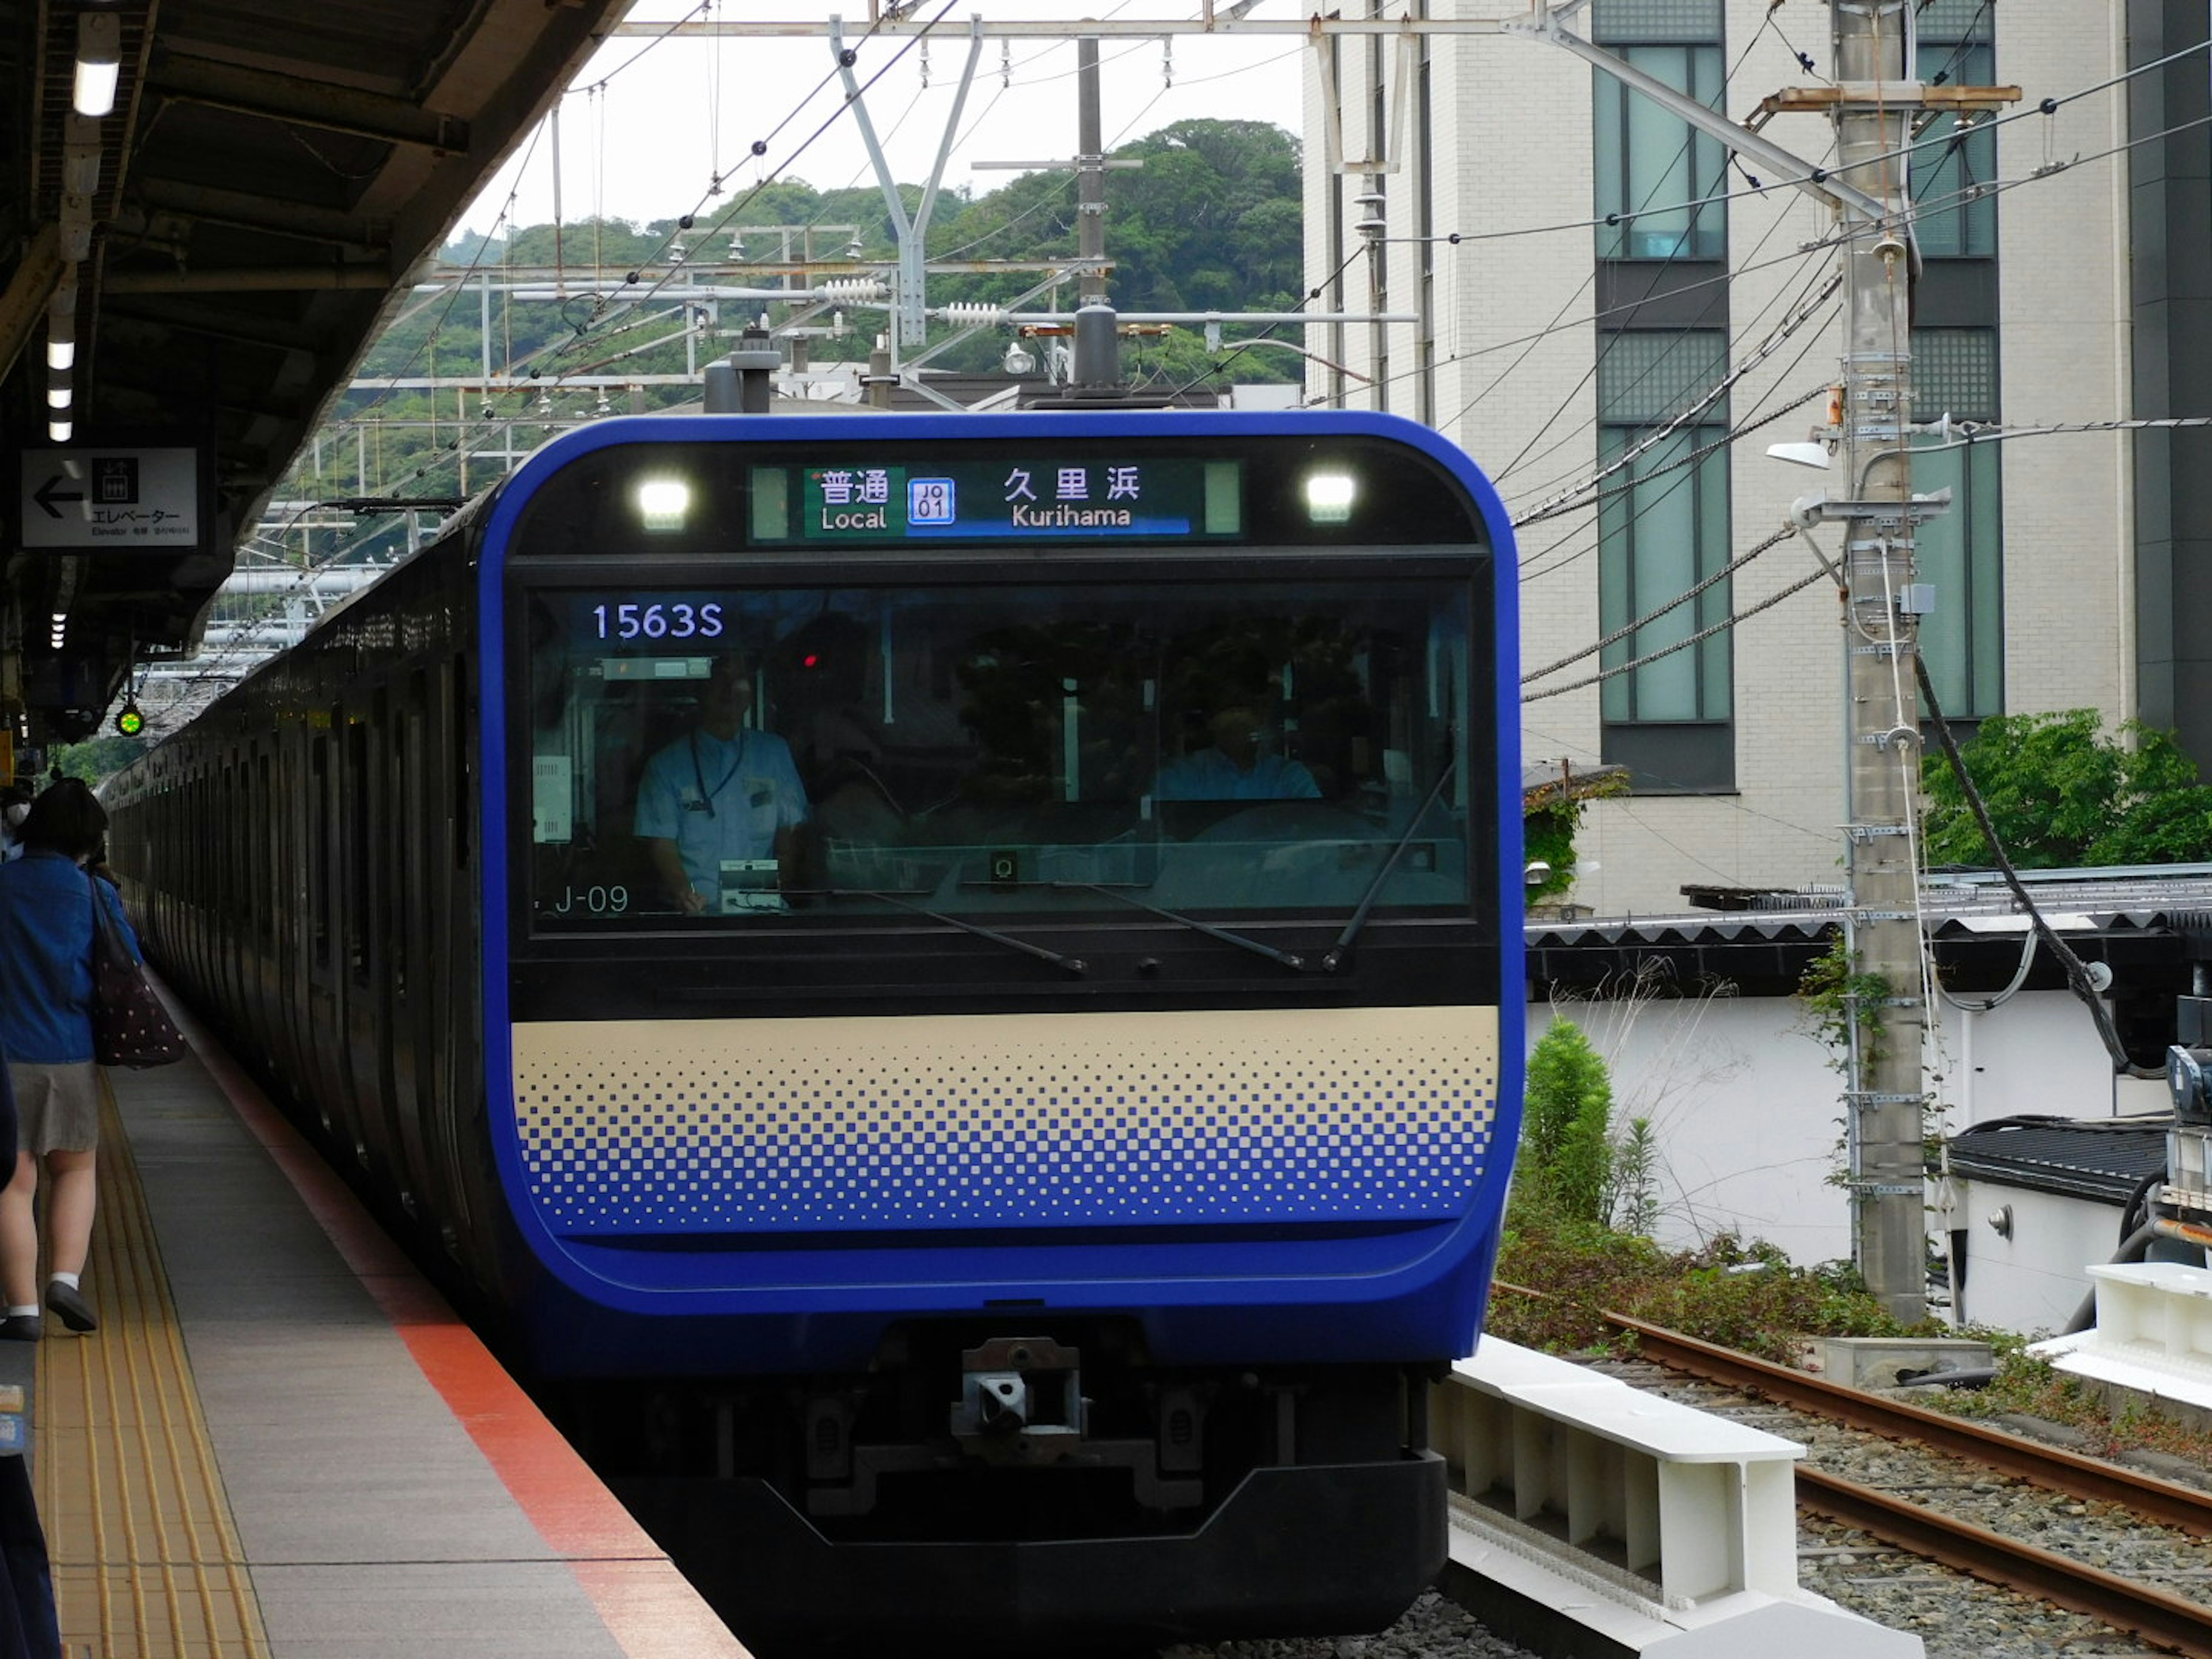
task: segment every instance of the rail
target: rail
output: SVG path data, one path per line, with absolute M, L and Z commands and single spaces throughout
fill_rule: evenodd
M 1623 1316 L 1607 1314 L 1607 1322 L 1637 1337 L 1644 1358 L 1657 1364 L 1890 1438 L 1907 1439 L 2049 1490 L 2111 1504 L 2196 1535 L 2212 1534 L 2212 1495 L 1964 1420 L 1834 1382 Z M 2075 1611 L 2195 1659 L 2212 1659 L 2212 1605 L 2191 1601 L 1814 1468 L 1801 1466 L 1796 1470 L 1797 1505 L 1925 1558 Z
M 2086 1499 L 2114 1504 L 2153 1520 L 2199 1535 L 2212 1535 L 2212 1495 L 1953 1416 L 1902 1402 L 1724 1348 L 1626 1316 L 1607 1314 L 1608 1324 L 1637 1335 L 1644 1357 L 1660 1365 L 1732 1388 L 1755 1390 L 1772 1400 L 1885 1437 L 1913 1440 L 2037 1485 Z

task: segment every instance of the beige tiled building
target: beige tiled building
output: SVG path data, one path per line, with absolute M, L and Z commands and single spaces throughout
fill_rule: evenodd
M 1488 469 L 1518 519 L 1524 672 L 1565 661 L 1525 687 L 1523 757 L 1632 768 L 1635 794 L 1590 811 L 1574 901 L 1607 915 L 1682 908 L 1682 888 L 1839 884 L 1846 726 L 1838 595 L 1804 538 L 1789 534 L 1690 599 L 1681 594 L 1777 535 L 1801 495 L 1841 492 L 1839 477 L 1769 458 L 1768 445 L 1808 440 L 1842 370 L 1833 215 L 1553 43 L 1503 33 L 1334 46 L 1342 136 L 1331 144 L 1319 73 L 1308 77 L 1308 266 L 1321 309 L 1418 313 L 1418 324 L 1313 325 L 1309 392 L 1406 414 L 1445 430 Z M 2208 225 L 2206 9 L 2162 0 L 1925 0 L 1913 18 L 1922 78 L 2021 88 L 1997 119 L 1961 138 L 1947 114 L 1925 131 L 1911 164 L 1923 271 L 1913 290 L 1914 416 L 2043 427 L 2212 411 L 2212 225 Z M 1936 588 L 1923 648 L 1954 720 L 2081 706 L 2178 727 L 2200 760 L 2212 762 L 2212 448 L 2202 433 L 2037 435 L 1917 453 L 1915 489 L 1953 488 L 1954 510 L 1921 534 L 1921 578 Z M 1831 8 L 1822 0 L 1591 0 L 1566 26 L 1741 122 L 1784 88 L 1827 84 Z M 1816 165 L 1832 154 L 1826 116 L 1780 114 L 1764 134 Z M 1516 0 L 1431 0 L 1431 16 L 1505 19 L 1526 15 Z M 1381 219 L 1383 258 L 1371 264 L 1358 226 Z M 1329 152 L 1385 166 L 1331 172 Z M 1826 525 L 1813 538 L 1832 557 L 1842 532 Z M 1661 651 L 1718 623 L 1700 644 Z

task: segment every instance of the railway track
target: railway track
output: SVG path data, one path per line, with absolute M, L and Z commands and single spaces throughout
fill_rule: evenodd
M 1759 1359 L 1625 1316 L 1607 1315 L 1609 1323 L 1638 1337 L 1644 1359 L 1667 1369 L 1888 1439 L 1917 1441 L 1933 1451 L 2051 1492 L 2121 1509 L 2142 1519 L 2202 1538 L 2212 1535 L 2212 1495 Z M 2174 1652 L 2212 1659 L 2212 1606 L 2174 1595 L 1949 1514 L 1802 1464 L 1797 1470 L 1798 1507 L 1959 1571 L 2080 1613 Z

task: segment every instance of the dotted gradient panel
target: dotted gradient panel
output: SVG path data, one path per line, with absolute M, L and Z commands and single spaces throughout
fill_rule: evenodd
M 523 1024 L 513 1028 L 515 1109 L 529 1193 L 553 1231 L 570 1235 L 1363 1219 L 1452 1216 L 1469 1206 L 1487 1162 L 1498 1073 L 1495 1012 L 1463 1007 L 1328 1011 Z

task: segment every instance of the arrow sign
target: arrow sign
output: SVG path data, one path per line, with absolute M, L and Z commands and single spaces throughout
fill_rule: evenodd
M 82 503 L 85 498 L 82 490 L 61 490 L 57 488 L 65 481 L 60 474 L 50 477 L 33 493 L 33 499 L 50 517 L 58 520 L 64 517 L 54 503 Z
M 202 524 L 212 520 L 204 490 L 206 477 L 204 453 L 185 445 L 144 447 L 87 442 L 76 447 L 17 449 L 16 491 L 12 507 L 0 504 L 0 556 L 15 550 L 176 555 L 199 548 Z

